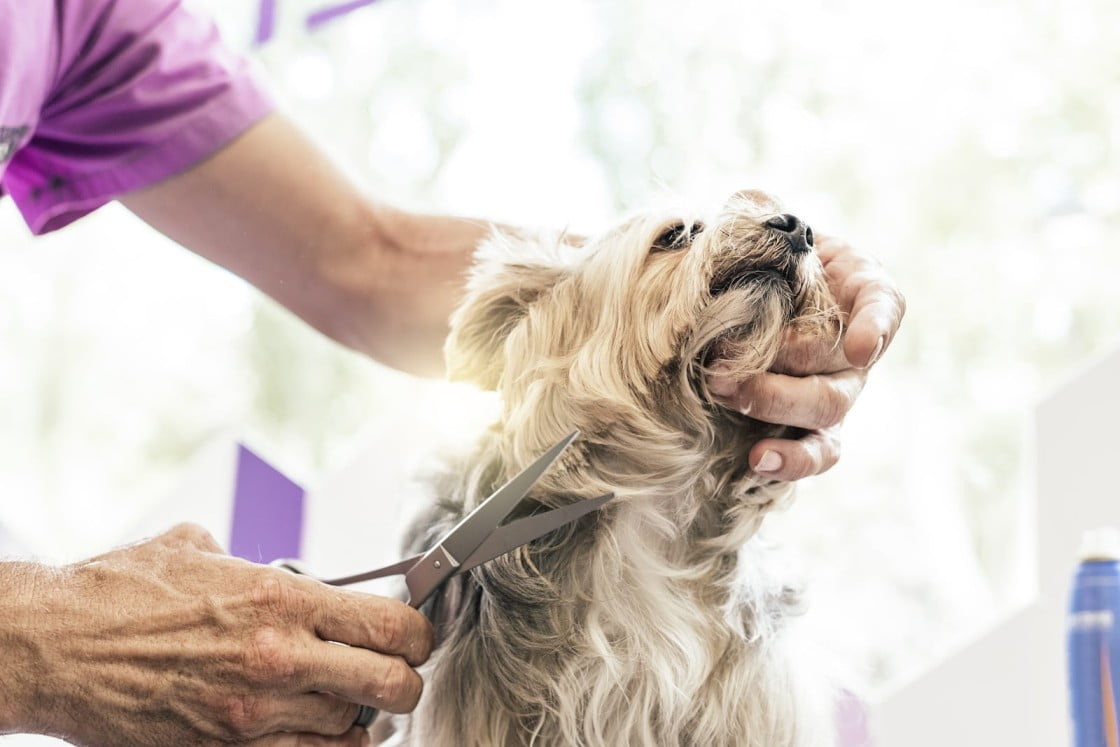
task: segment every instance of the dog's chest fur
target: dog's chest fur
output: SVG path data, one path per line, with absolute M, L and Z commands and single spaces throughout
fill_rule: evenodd
M 737 745 L 743 747 L 797 747 L 826 744 L 827 693 L 799 656 L 787 629 L 790 616 L 799 611 L 797 591 L 772 574 L 768 548 L 748 540 L 756 531 L 763 511 L 727 508 L 743 496 L 684 496 L 668 494 L 627 499 L 601 516 L 593 515 L 455 579 L 426 609 L 438 627 L 439 647 L 423 671 L 427 685 L 420 707 L 406 722 L 409 745 Z M 501 434 L 491 434 L 481 449 L 464 462 L 476 468 L 451 471 L 439 487 L 444 500 L 415 525 L 410 552 L 422 549 L 451 526 L 518 464 L 477 469 L 500 450 Z M 757 485 L 750 488 L 753 507 L 787 499 L 788 487 Z M 713 510 L 685 519 L 675 514 L 673 503 L 703 505 Z M 572 500 L 573 495 L 534 495 L 549 506 Z M 743 486 L 714 476 L 704 483 L 743 492 Z

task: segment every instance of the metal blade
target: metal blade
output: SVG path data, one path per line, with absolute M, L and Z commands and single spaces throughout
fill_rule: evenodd
M 463 519 L 439 544 L 455 561 L 460 563 L 480 546 L 510 512 L 530 491 L 532 487 L 564 451 L 579 435 L 578 429 L 567 436 L 551 448 L 528 467 L 500 488 Z
M 405 574 L 421 560 L 422 556 L 418 554 L 395 563 L 391 565 L 354 575 L 322 581 L 323 583 L 334 586 L 344 586 L 388 576 Z
M 572 504 L 516 520 L 498 528 L 469 556 L 461 562 L 457 572 L 464 572 L 480 564 L 498 557 L 600 508 L 615 497 L 612 492 L 595 498 L 582 500 Z

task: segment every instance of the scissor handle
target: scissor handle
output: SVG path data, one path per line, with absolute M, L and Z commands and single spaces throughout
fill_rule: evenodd
M 299 575 L 304 575 L 312 578 L 316 578 L 306 570 L 306 566 L 300 561 L 293 559 L 285 559 L 281 558 L 273 561 L 268 565 Z M 378 709 L 364 704 L 359 704 L 359 709 L 353 725 L 358 726 L 364 729 L 369 727 L 378 715 Z

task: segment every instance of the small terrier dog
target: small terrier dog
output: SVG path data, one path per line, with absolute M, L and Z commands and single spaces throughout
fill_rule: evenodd
M 799 612 L 799 590 L 783 578 L 764 543 L 750 541 L 768 512 L 787 502 L 791 488 L 751 473 L 746 461 L 750 446 L 763 437 L 794 435 L 719 405 L 706 389 L 705 376 L 717 367 L 724 375 L 742 380 L 770 369 L 789 330 L 839 338 L 839 321 L 808 226 L 761 192 L 747 191 L 734 195 L 714 222 L 663 214 L 638 216 L 585 243 L 495 234 L 481 246 L 465 300 L 455 314 L 445 352 L 450 376 L 500 392 L 503 413 L 469 456 L 437 482 L 440 503 L 413 525 L 408 552 L 425 549 L 491 492 L 561 437 L 577 427 L 582 435 L 536 486 L 529 500 L 548 508 L 613 491 L 617 496 L 605 509 L 452 580 L 425 609 L 437 625 L 439 644 L 425 670 L 426 691 L 416 712 L 400 720 L 397 738 L 414 745 L 479 747 L 529 745 L 808 747 L 833 743 L 832 687 L 791 631 L 790 618 Z

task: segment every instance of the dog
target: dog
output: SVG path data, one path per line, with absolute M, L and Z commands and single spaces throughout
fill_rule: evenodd
M 532 505 L 552 507 L 613 491 L 617 497 L 601 511 L 454 579 L 424 609 L 437 625 L 438 646 L 424 670 L 425 693 L 416 712 L 396 723 L 401 743 L 430 746 L 591 745 L 734 745 L 738 747 L 805 747 L 832 744 L 832 685 L 797 638 L 793 621 L 802 609 L 800 589 L 783 576 L 770 548 L 753 537 L 767 513 L 789 502 L 791 487 L 754 475 L 745 462 L 750 447 L 763 437 L 798 435 L 720 405 L 704 383 L 713 370 L 741 381 L 770 369 L 790 331 L 839 339 L 839 318 L 813 245 L 812 229 L 762 192 L 736 193 L 712 222 L 661 211 L 639 215 L 589 241 L 495 234 L 480 247 L 465 299 L 455 313 L 445 351 L 449 376 L 500 392 L 502 414 L 465 459 L 449 465 L 435 486 L 440 502 L 416 522 L 407 541 L 408 553 L 425 549 L 496 488 L 565 434 L 578 427 L 582 435 L 530 493 Z

